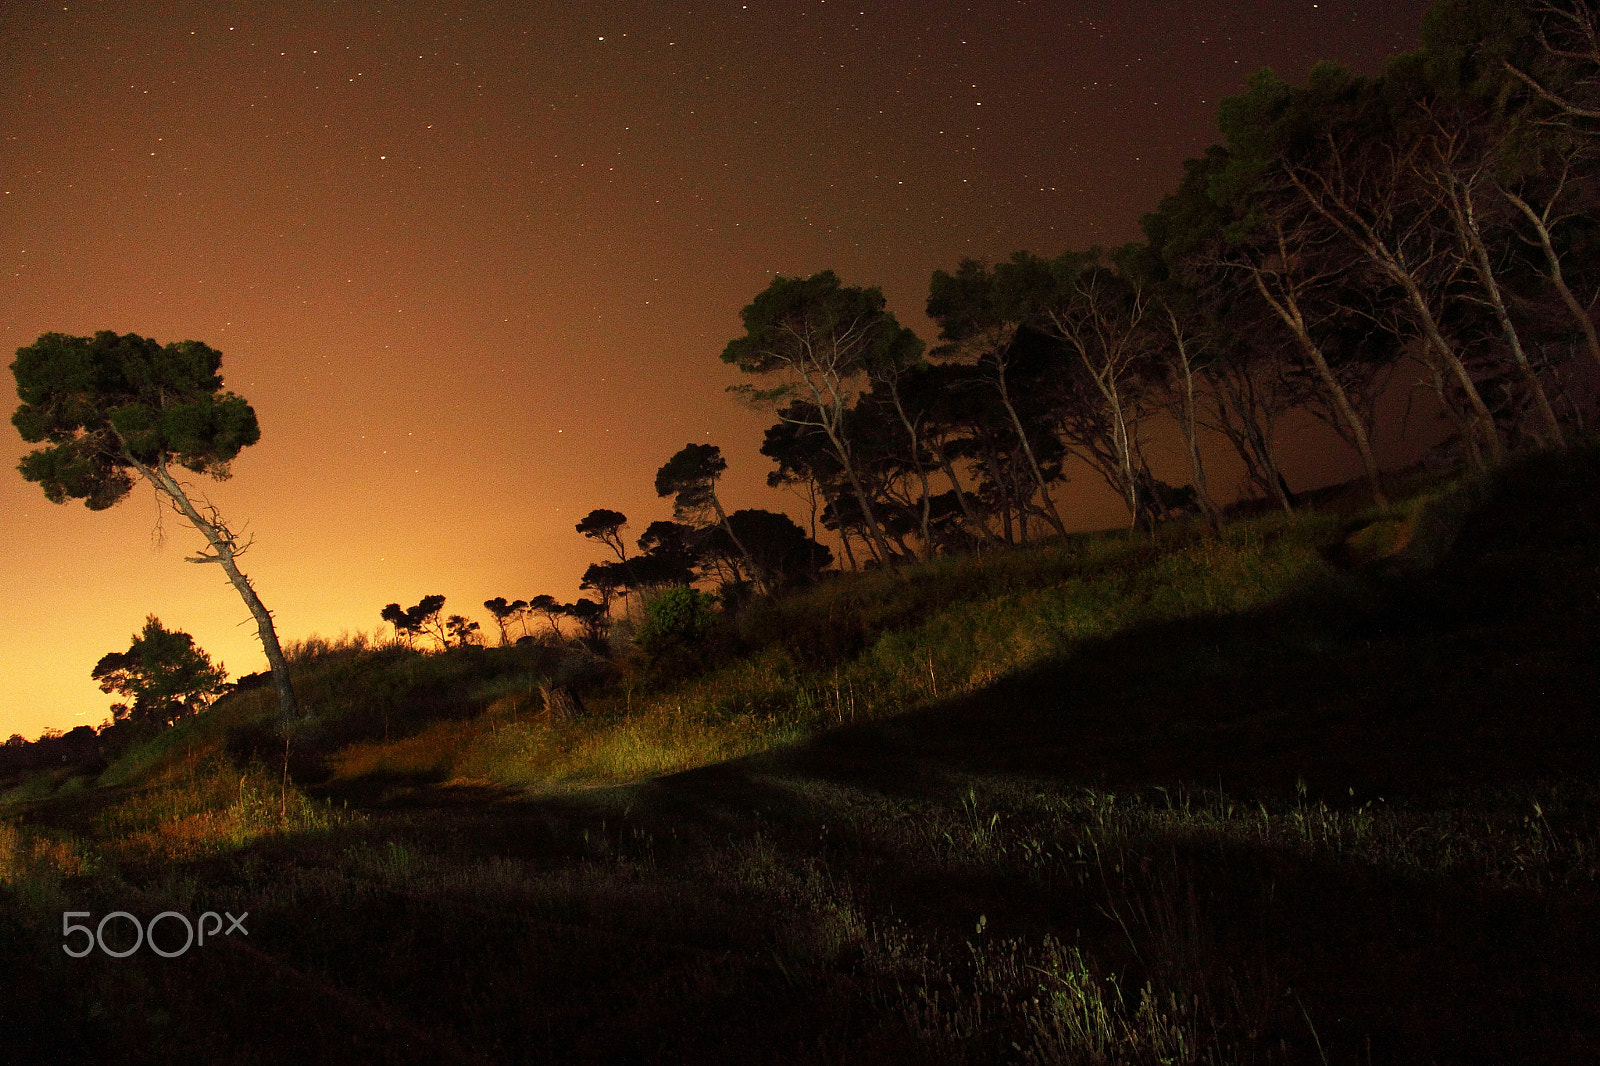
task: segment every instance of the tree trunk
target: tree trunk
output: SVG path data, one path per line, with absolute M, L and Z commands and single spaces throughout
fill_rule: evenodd
M 988 433 L 980 432 L 977 438 L 983 450 L 983 461 L 997 494 L 1004 543 L 1013 547 L 1016 543 L 1012 522 L 1012 506 L 1016 495 L 1010 485 L 1009 471 L 1003 469 L 993 440 Z
M 850 541 L 848 533 L 843 523 L 841 522 L 839 532 L 842 546 L 852 572 L 858 572 L 860 568 L 855 557 Z
M 1232 374 L 1209 369 L 1201 371 L 1212 381 L 1218 425 L 1214 426 L 1228 436 L 1245 465 L 1248 478 L 1286 512 L 1293 512 L 1294 499 L 1278 469 L 1271 443 L 1271 424 L 1264 425 L 1254 396 L 1255 386 L 1247 369 L 1234 368 Z
M 943 449 L 930 442 L 929 447 L 950 481 L 957 499 L 958 504 L 969 523 L 983 540 L 995 543 L 998 539 L 984 520 L 976 514 L 967 495 L 963 489 L 951 463 Z
M 204 535 L 216 555 L 191 557 L 193 562 L 218 562 L 254 617 L 278 696 L 281 716 L 286 720 L 298 719 L 299 713 L 286 660 L 280 647 L 270 613 L 261 602 L 248 578 L 236 567 L 235 556 L 238 551 L 235 537 L 212 511 L 211 521 L 202 516 L 162 463 L 147 466 L 127 456 L 142 475 L 167 496 L 193 527 Z
M 1221 535 L 1220 514 L 1209 493 L 1202 457 L 1198 444 L 1198 427 L 1195 406 L 1195 392 L 1193 368 L 1183 333 L 1171 308 L 1166 307 L 1167 315 L 1178 354 L 1181 379 L 1180 402 L 1180 427 L 1183 432 L 1192 463 L 1192 476 L 1198 503 L 1213 534 Z
M 1407 274 L 1403 279 L 1398 277 L 1423 326 L 1425 341 L 1440 362 L 1442 371 L 1453 377 L 1465 394 L 1472 413 L 1470 424 L 1489 450 L 1491 461 L 1496 467 L 1505 461 L 1505 448 L 1492 414 L 1464 365 L 1444 337 L 1418 286 Z
M 862 515 L 873 546 L 878 553 L 884 565 L 893 567 L 893 553 L 889 546 L 845 446 L 832 425 L 824 422 L 824 428 L 845 471 L 862 511 Z
M 1046 509 L 1046 516 L 1060 535 L 1065 536 L 1066 532 L 1064 524 L 1051 497 L 1019 416 L 1011 400 L 1005 378 L 1004 370 L 1002 365 L 996 380 L 999 393 L 1012 422 L 1027 459 L 1033 478 Z
M 1299 189 L 1310 207 L 1344 233 L 1367 259 L 1403 290 L 1422 328 L 1425 344 L 1443 373 L 1455 379 L 1465 395 L 1472 414 L 1470 421 L 1483 443 L 1488 445 L 1494 465 L 1504 461 L 1504 446 L 1490 411 L 1466 368 L 1444 337 L 1415 275 L 1403 262 L 1404 250 L 1379 234 L 1372 224 L 1329 187 L 1327 181 L 1318 176 L 1327 202 L 1310 189 L 1292 166 L 1285 169 L 1290 181 Z
M 721 526 L 749 566 L 752 574 L 758 585 L 758 590 L 764 595 L 771 592 L 771 582 L 764 569 L 757 565 L 753 557 L 734 531 L 718 498 L 713 490 L 710 494 L 710 499 Z
M 1521 197 L 1509 190 L 1502 188 L 1502 194 L 1528 218 L 1535 228 L 1548 268 L 1546 275 L 1561 297 L 1563 302 L 1584 333 L 1586 346 L 1591 357 L 1600 365 L 1600 339 L 1593 319 L 1566 283 L 1559 256 L 1554 249 L 1547 218 L 1537 212 Z
M 1530 363 L 1522 346 L 1519 334 L 1510 318 L 1479 227 L 1469 187 L 1452 188 L 1452 212 L 1463 241 L 1470 251 L 1470 257 L 1521 375 L 1531 394 L 1556 447 L 1565 450 L 1566 443 L 1558 420 L 1550 404 L 1544 389 Z
M 1382 487 L 1379 468 L 1372 450 L 1367 426 L 1355 409 L 1346 391 L 1333 373 L 1319 345 L 1311 338 L 1302 313 L 1292 290 L 1285 288 L 1281 301 L 1271 293 L 1265 281 L 1263 269 L 1252 264 L 1249 268 L 1259 292 L 1294 336 L 1303 353 L 1312 363 L 1347 427 L 1362 463 L 1374 501 L 1379 507 L 1388 507 L 1389 501 Z
M 895 380 L 890 377 L 884 379 L 889 388 L 897 414 L 910 439 L 912 463 L 916 468 L 920 480 L 921 492 L 920 524 L 924 558 L 932 559 L 933 545 L 930 528 L 931 491 L 926 469 L 920 461 L 921 444 L 919 434 L 904 409 Z

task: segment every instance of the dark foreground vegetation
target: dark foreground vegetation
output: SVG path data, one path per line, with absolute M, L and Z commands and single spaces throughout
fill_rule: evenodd
M 1580 1062 L 1600 1057 L 1600 735 L 1593 709 L 1600 636 L 1600 453 L 1590 447 L 1506 466 L 1491 479 L 1418 486 L 1388 509 L 1362 509 L 1333 493 L 1315 511 L 1161 532 L 1158 539 L 1094 536 L 838 579 L 723 624 L 703 661 L 664 673 L 599 666 L 571 647 L 456 648 L 439 654 L 314 642 L 293 650 L 295 688 L 315 719 L 283 737 L 271 690 L 241 691 L 100 766 L 71 765 L 14 776 L 0 806 L 0 1027 L 6 1055 L 29 1061 L 322 1062 Z M 247 929 L 178 954 L 67 957 L 62 913 L 248 913 Z M 112 951 L 133 943 L 121 918 L 104 932 Z M 170 919 L 159 942 L 174 952 L 183 936 Z

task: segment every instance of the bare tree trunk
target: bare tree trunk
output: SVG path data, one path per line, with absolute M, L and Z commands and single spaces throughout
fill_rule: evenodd
M 1004 543 L 1014 546 L 1017 542 L 1013 531 L 1012 510 L 1016 495 L 1008 469 L 1003 468 L 993 440 L 985 433 L 980 432 L 977 438 L 984 452 L 984 464 L 988 469 L 990 478 L 999 494 L 1001 524 Z
M 1388 507 L 1389 501 L 1382 487 L 1380 471 L 1371 447 L 1368 427 L 1356 411 L 1346 391 L 1332 371 L 1319 345 L 1311 338 L 1293 290 L 1284 285 L 1281 299 L 1274 295 L 1266 284 L 1263 269 L 1252 264 L 1248 267 L 1260 294 L 1290 331 L 1303 353 L 1312 363 L 1347 427 L 1362 463 L 1374 501 L 1379 507 Z
M 852 572 L 857 572 L 860 568 L 855 557 L 850 541 L 848 533 L 843 523 L 841 523 L 839 532 L 842 546 Z
M 1465 394 L 1473 414 L 1471 424 L 1475 432 L 1488 447 L 1492 463 L 1497 466 L 1505 461 L 1505 448 L 1492 414 L 1464 365 L 1444 337 L 1418 286 L 1407 276 L 1401 283 L 1424 328 L 1424 335 L 1427 345 L 1441 364 L 1441 370 L 1452 376 Z
M 1011 400 L 1002 363 L 996 378 L 997 388 L 1025 454 L 1035 483 L 1046 508 L 1046 516 L 1060 535 L 1066 536 L 1065 527 L 1051 496 L 1019 416 Z
M 1492 414 L 1463 363 L 1445 339 L 1414 271 L 1408 267 L 1402 245 L 1385 236 L 1332 186 L 1327 178 L 1314 171 L 1308 171 L 1319 186 L 1319 191 L 1312 190 L 1295 167 L 1284 167 L 1288 178 L 1299 190 L 1310 207 L 1338 229 L 1378 268 L 1403 290 L 1422 330 L 1426 347 L 1444 374 L 1454 378 L 1465 396 L 1472 413 L 1471 421 L 1476 432 L 1487 446 L 1496 465 L 1504 461 L 1504 447 Z M 1373 207 L 1380 220 L 1392 217 L 1396 206 L 1390 200 L 1382 200 Z M 1330 139 L 1330 150 L 1337 161 L 1340 152 Z
M 924 559 L 933 557 L 933 544 L 930 529 L 931 491 L 927 472 L 920 458 L 921 446 L 919 433 L 905 411 L 895 379 L 891 376 L 883 378 L 889 389 L 897 414 L 910 439 L 912 462 L 917 471 L 921 488 L 920 525 Z
M 1448 399 L 1446 379 L 1440 367 L 1429 361 L 1425 364 L 1430 373 L 1432 386 L 1446 415 L 1456 428 L 1457 435 L 1465 446 L 1468 458 L 1475 470 L 1482 471 L 1487 469 L 1481 446 L 1473 429 L 1472 421 L 1464 417 Z
M 270 613 L 261 602 L 248 578 L 237 567 L 235 557 L 241 550 L 235 536 L 212 510 L 210 519 L 202 516 L 177 482 L 168 472 L 162 462 L 149 467 L 130 456 L 126 456 L 141 474 L 169 498 L 173 505 L 207 540 L 215 554 L 190 557 L 191 562 L 218 562 L 254 617 L 278 696 L 281 716 L 288 721 L 299 716 L 296 698 L 290 680 L 288 666 L 278 641 Z
M 963 489 L 953 467 L 944 450 L 930 441 L 928 446 L 950 481 L 958 503 L 968 522 L 983 541 L 994 542 L 999 540 L 982 518 L 976 514 L 967 495 Z
M 1220 514 L 1209 493 L 1202 456 L 1198 444 L 1198 427 L 1195 406 L 1195 391 L 1193 367 L 1184 334 L 1171 307 L 1165 308 L 1178 356 L 1178 367 L 1180 374 L 1180 424 L 1191 459 L 1193 481 L 1198 502 L 1212 532 L 1219 535 L 1221 530 Z
M 1547 353 L 1548 346 L 1541 343 L 1540 360 L 1555 383 L 1557 397 L 1564 402 L 1578 435 L 1581 437 L 1587 434 L 1583 405 L 1568 386 L 1559 364 L 1550 359 Z
M 1502 187 L 1501 192 L 1534 226 L 1547 266 L 1546 276 L 1555 288 L 1568 310 L 1584 333 L 1587 350 L 1596 363 L 1600 365 L 1600 341 L 1593 318 L 1582 305 L 1566 282 L 1559 256 L 1555 251 L 1549 227 L 1548 210 L 1544 213 L 1535 212 L 1525 199 Z
M 1081 276 L 1074 284 L 1074 291 L 1081 300 L 1071 311 L 1051 310 L 1046 313 L 1057 337 L 1072 347 L 1101 397 L 1110 425 L 1110 441 L 1117 472 L 1115 485 L 1130 513 L 1130 533 L 1137 529 L 1140 511 L 1139 493 L 1133 459 L 1132 425 L 1128 414 L 1132 399 L 1125 395 L 1124 383 L 1133 356 L 1134 338 L 1146 311 L 1143 290 L 1134 285 L 1132 301 L 1125 314 L 1105 310 L 1098 281 L 1091 281 L 1086 288 Z
M 1255 396 L 1255 386 L 1248 369 L 1233 368 L 1232 372 L 1202 370 L 1214 385 L 1213 394 L 1218 422 L 1214 427 L 1227 435 L 1245 464 L 1248 478 L 1287 513 L 1294 510 L 1294 498 L 1278 468 L 1271 440 L 1273 431 L 1269 420 L 1264 426 Z
M 1449 189 L 1451 213 L 1500 326 L 1521 375 L 1530 392 L 1551 436 L 1557 447 L 1564 450 L 1566 446 L 1565 438 L 1544 389 L 1526 355 L 1517 330 L 1509 315 L 1483 239 L 1472 200 L 1472 186 L 1453 180 Z
M 825 422 L 823 427 L 848 478 L 861 509 L 863 518 L 870 538 L 870 543 L 878 554 L 882 564 L 893 567 L 893 553 L 888 544 L 878 520 L 851 460 L 847 448 L 831 424 Z

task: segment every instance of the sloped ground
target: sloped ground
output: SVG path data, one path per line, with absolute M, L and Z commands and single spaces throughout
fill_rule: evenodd
M 0 1039 L 37 1060 L 613 1062 L 1577 1062 L 1600 1058 L 1600 731 L 1594 711 L 1600 623 L 1600 463 L 1594 453 L 1510 470 L 1432 572 L 1408 572 L 1401 560 L 1345 559 L 1359 574 L 1256 613 L 1157 625 L 1078 647 L 1071 657 L 914 715 L 835 731 L 804 744 L 647 783 L 532 801 L 485 789 L 418 793 L 411 805 L 324 816 L 304 834 L 281 835 L 179 864 L 127 861 L 11 829 L 11 882 L 0 886 L 0 957 L 8 960 Z M 60 950 L 62 910 L 249 912 L 249 932 L 176 957 L 66 958 Z

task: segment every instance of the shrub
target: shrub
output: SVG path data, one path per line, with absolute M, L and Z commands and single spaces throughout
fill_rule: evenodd
M 646 618 L 635 638 L 636 645 L 649 656 L 653 666 L 673 672 L 694 667 L 703 660 L 709 636 L 715 622 L 714 597 L 685 586 L 668 589 L 655 598 L 646 609 Z

